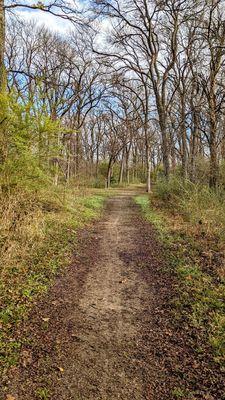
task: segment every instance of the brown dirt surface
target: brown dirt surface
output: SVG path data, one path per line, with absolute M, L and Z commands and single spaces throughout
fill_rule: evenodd
M 103 217 L 100 221 L 94 223 L 79 233 L 73 262 L 64 273 L 61 273 L 47 295 L 35 306 L 30 319 L 20 327 L 19 335 L 25 338 L 19 366 L 12 369 L 10 375 L 0 391 L 0 398 L 4 400 L 9 394 L 16 400 L 50 399 L 55 400 L 113 400 L 117 399 L 130 400 L 172 400 L 177 398 L 173 392 L 174 387 L 181 387 L 186 379 L 184 375 L 189 370 L 188 382 L 193 382 L 193 389 L 202 387 L 198 399 L 219 400 L 216 396 L 220 389 L 214 394 L 206 375 L 199 373 L 199 365 L 189 345 L 173 323 L 170 312 L 174 286 L 174 279 L 163 258 L 163 249 L 156 237 L 153 228 L 142 219 L 139 209 L 132 199 L 133 192 L 125 191 L 108 200 Z

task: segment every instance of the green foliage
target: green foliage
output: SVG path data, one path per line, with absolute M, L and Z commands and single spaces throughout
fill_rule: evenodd
M 0 94 L 0 143 L 1 147 L 0 162 L 0 184 L 4 190 L 11 189 L 16 186 L 34 188 L 48 184 L 52 172 L 49 164 L 52 158 L 58 154 L 59 148 L 57 136 L 62 130 L 58 122 L 52 121 L 50 117 L 43 112 L 37 112 L 31 103 L 24 104 L 15 97 L 13 93 L 11 94 Z
M 107 177 L 108 163 L 108 161 L 102 161 L 99 165 L 98 170 L 99 168 L 99 175 L 105 178 Z
M 46 400 L 50 399 L 50 394 L 48 389 L 46 388 L 38 388 L 36 392 L 36 394 L 38 398 L 38 399 L 42 400 Z
M 190 194 L 195 186 L 193 183 L 187 180 L 183 180 L 175 175 L 171 175 L 169 179 L 164 178 L 158 179 L 155 186 L 155 190 L 154 192 L 159 199 L 168 203 L 168 205 L 172 204 L 177 201 L 182 197 L 189 197 Z
M 175 399 L 182 399 L 187 398 L 186 395 L 186 391 L 185 391 L 182 389 L 178 387 L 175 387 L 172 392 L 172 396 L 173 395 Z

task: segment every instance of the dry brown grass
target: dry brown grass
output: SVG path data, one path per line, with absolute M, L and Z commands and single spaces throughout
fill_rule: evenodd
M 16 353 L 20 346 L 14 338 L 15 327 L 20 320 L 25 318 L 34 300 L 48 289 L 49 285 L 59 268 L 66 265 L 70 262 L 71 251 L 75 245 L 76 233 L 77 229 L 92 218 L 97 217 L 104 200 L 103 192 L 97 190 L 93 191 L 84 188 L 80 191 L 74 190 L 40 191 L 36 193 L 22 190 L 9 195 L 2 194 L 0 198 L 0 325 L 0 370 L 16 363 Z

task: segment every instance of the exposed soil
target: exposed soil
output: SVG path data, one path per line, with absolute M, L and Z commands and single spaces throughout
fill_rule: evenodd
M 49 399 L 54 400 L 99 400 L 112 400 L 116 399 L 131 400 L 139 399 L 158 400 L 175 399 L 174 388 L 181 388 L 185 379 L 185 373 L 189 370 L 188 383 L 193 382 L 193 389 L 200 388 L 198 399 L 219 400 L 223 389 L 215 373 L 208 379 L 210 373 L 201 371 L 201 367 L 183 333 L 179 332 L 172 320 L 171 303 L 174 287 L 174 281 L 163 257 L 163 250 L 157 239 L 151 226 L 141 218 L 139 209 L 132 200 L 132 193 L 125 191 L 108 201 L 103 218 L 80 232 L 73 262 L 63 274 L 59 276 L 48 294 L 35 307 L 29 320 L 20 329 L 19 335 L 27 339 L 21 352 L 20 366 L 12 370 L 8 381 L 0 391 L 0 398 L 5 399 L 7 394 L 11 394 L 17 400 Z M 216 392 L 212 386 L 211 379 L 217 386 Z

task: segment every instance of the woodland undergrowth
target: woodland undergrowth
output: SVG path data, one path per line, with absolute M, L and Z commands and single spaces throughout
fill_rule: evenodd
M 179 321 L 185 320 L 193 331 L 196 338 L 195 351 L 211 353 L 208 356 L 224 370 L 225 366 L 225 276 L 224 253 L 224 237 L 225 227 L 223 198 L 224 194 L 221 189 L 216 193 L 203 186 L 196 186 L 190 182 L 182 183 L 178 180 L 173 178 L 168 182 L 164 181 L 156 184 L 154 192 L 151 196 L 145 195 L 136 197 L 136 201 L 141 207 L 146 219 L 153 224 L 158 233 L 159 239 L 163 242 L 165 250 L 165 256 L 171 269 L 177 276 L 177 297 L 174 301 L 175 318 Z
M 104 191 L 83 189 L 77 190 L 51 187 L 47 189 L 43 188 L 36 191 L 17 187 L 16 191 L 9 193 L 2 193 L 0 199 L 0 296 L 0 372 L 4 373 L 9 367 L 16 364 L 21 344 L 15 337 L 16 329 L 21 320 L 26 320 L 33 305 L 48 289 L 58 272 L 69 264 L 76 245 L 76 238 L 77 230 L 92 219 L 98 217 L 102 208 L 105 197 Z

